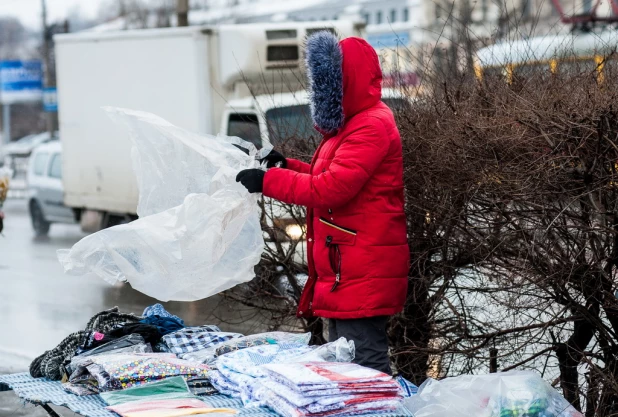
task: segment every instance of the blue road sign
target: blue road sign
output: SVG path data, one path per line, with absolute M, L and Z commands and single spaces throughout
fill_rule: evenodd
M 0 101 L 5 104 L 33 101 L 40 101 L 42 97 L 43 83 L 43 73 L 41 61 L 0 61 Z
M 43 106 L 45 112 L 58 112 L 57 92 L 57 88 L 53 87 L 43 89 Z

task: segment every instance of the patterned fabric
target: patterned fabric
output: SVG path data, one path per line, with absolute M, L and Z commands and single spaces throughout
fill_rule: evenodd
M 148 354 L 114 354 L 91 357 L 88 361 L 80 364 L 65 386 L 68 391 L 80 395 L 84 395 L 133 387 L 172 376 L 195 377 L 195 376 L 206 377 L 209 370 L 208 366 L 178 359 L 173 354 L 159 353 L 150 353 Z
M 188 327 L 164 336 L 161 340 L 165 343 L 172 353 L 180 355 L 204 349 L 235 338 L 242 337 L 242 334 L 232 333 L 223 333 L 215 326 L 201 326 L 197 327 Z
M 7 386 L 14 390 L 15 394 L 25 401 L 34 404 L 50 404 L 66 407 L 70 410 L 86 417 L 118 417 L 112 412 L 105 409 L 106 405 L 99 395 L 78 396 L 67 393 L 60 382 L 50 380 L 42 378 L 36 379 L 25 373 L 20 374 L 0 375 L 0 386 Z M 241 401 L 224 395 L 215 395 L 207 398 L 207 402 L 210 406 L 220 408 L 233 408 L 237 410 L 239 417 L 281 417 L 267 408 L 243 408 Z M 372 414 L 373 417 L 412 417 L 411 413 L 403 407 L 393 412 Z
M 326 344 L 319 347 L 311 346 L 301 343 L 289 343 L 281 342 L 277 344 L 252 347 L 232 352 L 219 357 L 216 362 L 217 373 L 210 372 L 210 376 L 213 386 L 223 393 L 241 398 L 245 405 L 258 406 L 262 404 L 255 395 L 255 390 L 267 375 L 261 365 L 279 363 L 304 362 L 308 358 L 316 358 L 316 360 L 350 361 L 353 357 L 349 349 L 353 350 L 353 344 L 350 344 L 343 338 L 338 341 Z M 333 352 L 339 350 L 339 354 Z
M 369 397 L 345 400 L 335 404 L 325 405 L 317 403 L 312 404 L 306 407 L 297 407 L 290 403 L 286 399 L 274 392 L 261 387 L 257 391 L 256 395 L 267 404 L 272 409 L 284 417 L 310 417 L 344 416 L 359 415 L 373 413 L 382 413 L 396 410 L 400 405 L 400 401 L 396 399 L 391 399 L 375 398 Z
M 406 397 L 410 397 L 417 394 L 418 390 L 418 386 L 417 386 L 399 375 L 399 376 L 395 377 L 395 381 L 401 386 L 403 392 L 403 396 Z
M 304 362 L 302 363 L 272 364 L 261 366 L 267 375 L 253 393 L 256 399 L 286 417 L 310 417 L 343 416 L 395 410 L 401 405 L 400 387 L 389 375 L 351 363 L 327 362 Z
M 152 316 L 148 316 L 143 319 L 141 323 L 149 325 L 156 326 L 160 335 L 165 335 L 173 332 L 178 331 L 184 328 L 184 322 L 171 317 Z
M 156 316 L 170 318 L 172 318 L 184 325 L 184 321 L 181 318 L 166 311 L 164 307 L 159 303 L 146 307 L 142 315 L 143 317 Z M 216 327 L 215 325 L 211 327 Z
M 312 351 L 313 347 L 301 344 L 293 343 L 281 343 L 281 344 L 258 346 L 232 352 L 219 357 L 215 363 L 220 372 L 227 376 L 230 372 L 234 372 L 256 377 L 266 376 L 260 367 L 260 365 L 285 362 L 286 360 L 306 354 Z
M 354 387 L 360 384 L 364 384 L 385 383 L 386 385 L 397 386 L 391 376 L 375 370 L 351 363 L 319 362 L 313 363 L 300 363 L 270 364 L 263 367 L 267 374 L 274 379 L 300 391 L 307 391 L 328 388 L 335 388 Z
M 267 345 L 275 343 L 272 339 L 266 338 L 257 338 L 259 339 L 247 340 L 232 341 L 220 347 L 215 350 L 215 356 L 221 356 L 231 352 L 257 346 Z
M 140 318 L 132 314 L 126 314 L 120 313 L 118 307 L 100 312 L 91 318 L 83 331 L 75 332 L 68 336 L 53 349 L 45 352 L 34 360 L 31 364 L 29 369 L 31 377 L 45 377 L 55 380 L 61 380 L 63 376 L 63 364 L 68 364 L 78 349 L 92 332 L 98 332 L 105 333 L 125 323 L 139 322 Z
M 262 387 L 274 392 L 283 397 L 290 403 L 298 407 L 305 407 L 313 403 L 330 404 L 349 399 L 367 394 L 387 396 L 396 396 L 400 393 L 399 389 L 395 386 L 386 387 L 382 388 L 373 386 L 351 390 L 341 389 L 328 389 L 316 391 L 308 391 L 302 392 L 294 389 L 269 378 L 264 378 L 260 383 Z
M 219 356 L 232 352 L 250 347 L 282 343 L 297 343 L 307 345 L 312 334 L 306 333 L 301 334 L 284 332 L 268 332 L 266 333 L 256 334 L 233 339 L 196 352 L 189 353 L 181 356 L 184 359 L 210 364 Z

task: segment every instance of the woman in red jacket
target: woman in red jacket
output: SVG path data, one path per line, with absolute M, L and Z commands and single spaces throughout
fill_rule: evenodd
M 309 278 L 301 296 L 298 311 L 298 317 L 318 316 L 329 319 L 329 339 L 333 341 L 340 337 L 355 341 L 356 349 L 355 362 L 390 374 L 386 328 L 388 317 L 401 311 L 406 297 L 409 263 L 403 191 L 403 169 L 401 140 L 391 111 L 381 100 L 382 75 L 376 51 L 361 38 L 348 38 L 340 42 L 329 32 L 318 32 L 307 40 L 306 61 L 310 85 L 312 118 L 323 139 L 310 164 L 286 158 L 274 151 L 267 158 L 269 168 L 267 172 L 257 169 L 240 171 L 237 178 L 250 192 L 259 192 L 283 202 L 307 206 L 307 243 Z

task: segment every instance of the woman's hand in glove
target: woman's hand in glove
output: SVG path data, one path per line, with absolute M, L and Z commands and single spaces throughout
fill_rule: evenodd
M 265 173 L 265 171 L 258 169 L 247 169 L 239 172 L 236 178 L 236 182 L 240 182 L 244 186 L 245 186 L 250 193 L 261 193 L 263 189 L 263 184 Z
M 266 161 L 267 163 L 267 168 L 271 168 L 276 167 L 280 164 L 279 167 L 284 168 L 288 167 L 287 166 L 287 161 L 285 157 L 280 153 L 276 151 L 273 149 L 266 157 L 259 161 L 261 162 Z

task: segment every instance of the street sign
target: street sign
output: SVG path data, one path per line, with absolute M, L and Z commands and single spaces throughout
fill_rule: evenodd
M 57 92 L 57 88 L 53 87 L 43 89 L 43 106 L 45 112 L 58 112 Z
M 375 34 L 367 34 L 367 41 L 370 45 L 376 49 L 387 48 L 394 48 L 400 46 L 406 47 L 410 44 L 410 39 L 409 32 L 405 31 L 398 32 L 391 32 Z
M 43 74 L 41 61 L 0 61 L 0 101 L 4 104 L 9 104 L 23 102 L 40 101 L 42 97 L 43 83 Z

